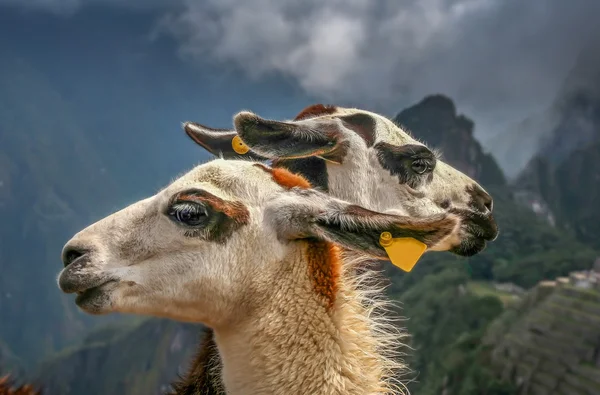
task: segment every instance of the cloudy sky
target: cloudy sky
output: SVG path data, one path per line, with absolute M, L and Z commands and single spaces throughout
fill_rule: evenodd
M 251 78 L 266 78 L 273 73 L 281 73 L 293 79 L 310 94 L 324 101 L 350 103 L 369 103 L 372 108 L 392 111 L 432 93 L 445 93 L 457 101 L 460 111 L 476 119 L 480 136 L 484 138 L 525 116 L 544 108 L 553 98 L 580 51 L 600 36 L 600 0 L 244 0 L 0 0 L 0 4 L 7 4 L 35 11 L 56 13 L 68 17 L 76 17 L 78 9 L 90 3 L 105 3 L 115 7 L 140 8 L 161 7 L 164 14 L 151 34 L 176 37 L 182 57 L 189 61 L 222 62 L 236 66 Z

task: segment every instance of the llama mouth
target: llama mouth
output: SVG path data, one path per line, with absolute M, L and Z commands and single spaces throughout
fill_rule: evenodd
M 463 232 L 475 238 L 478 238 L 487 241 L 494 241 L 497 237 L 499 233 L 497 224 L 492 214 L 483 214 L 475 211 L 452 208 L 450 212 L 458 216 L 461 220 L 461 227 Z
M 464 238 L 458 246 L 450 250 L 454 254 L 464 257 L 470 257 L 475 255 L 479 253 L 485 249 L 487 244 L 486 240 L 476 237 L 470 236 L 465 238 Z
M 115 284 L 119 281 L 115 280 L 110 280 L 105 282 L 100 285 L 81 291 L 76 292 L 77 296 L 75 300 L 76 305 L 83 309 L 87 311 L 94 312 L 94 310 L 98 310 L 101 306 L 105 305 L 109 299 L 109 295 L 107 291 L 114 289 L 114 286 L 107 290 L 107 286 L 111 284 Z
M 452 252 L 460 256 L 469 257 L 479 253 L 485 249 L 488 242 L 494 241 L 498 237 L 499 231 L 496 222 L 491 214 L 486 215 L 470 210 L 452 209 L 451 212 L 457 215 L 461 218 L 461 240 L 460 244 L 450 250 Z

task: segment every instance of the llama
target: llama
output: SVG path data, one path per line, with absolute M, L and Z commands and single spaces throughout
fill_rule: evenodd
M 252 162 L 217 159 L 192 170 L 155 195 L 134 204 L 91 225 L 74 236 L 63 248 L 64 268 L 58 278 L 59 287 L 65 293 L 77 293 L 76 304 L 91 315 L 115 312 L 151 315 L 204 324 L 213 329 L 215 342 L 222 358 L 222 381 L 229 394 L 298 393 L 325 394 L 365 394 L 394 392 L 394 371 L 402 368 L 392 357 L 397 340 L 375 310 L 382 305 L 373 295 L 377 291 L 353 270 L 355 263 L 342 253 L 338 246 L 382 259 L 387 257 L 379 242 L 380 234 L 388 231 L 395 237 L 412 237 L 424 243 L 429 250 L 458 249 L 458 245 L 471 237 L 481 237 L 483 229 L 477 228 L 477 236 L 463 234 L 472 218 L 449 212 L 441 212 L 420 218 L 374 212 L 307 187 L 306 180 L 287 171 Z
M 439 155 L 384 116 L 364 110 L 317 104 L 306 108 L 291 121 L 284 122 L 264 119 L 248 111 L 242 111 L 234 117 L 235 129 L 231 130 L 210 128 L 193 122 L 186 122 L 183 129 L 194 141 L 215 155 L 225 158 L 271 161 L 273 167 L 282 167 L 304 176 L 313 186 L 344 200 L 378 211 L 393 211 L 400 214 L 418 217 L 436 212 L 454 212 L 461 215 L 472 215 L 474 222 L 480 222 L 490 237 L 470 237 L 469 242 L 457 244 L 455 253 L 464 256 L 474 255 L 484 249 L 487 240 L 493 240 L 498 232 L 492 215 L 493 199 L 477 182 L 439 159 Z M 465 229 L 463 233 L 468 234 L 471 229 Z
M 498 232 L 492 216 L 492 198 L 473 180 L 439 160 L 437 156 L 399 127 L 383 116 L 363 110 L 317 104 L 306 108 L 291 121 L 281 122 L 263 119 L 249 112 L 242 112 L 233 119 L 237 129 L 215 129 L 190 121 L 184 124 L 185 131 L 195 142 L 217 156 L 258 161 L 272 160 L 272 166 L 287 168 L 304 176 L 314 185 L 332 195 L 377 211 L 405 213 L 418 217 L 426 213 L 455 211 L 472 218 L 474 222 L 479 222 L 486 231 L 481 233 L 481 237 L 463 238 L 465 244 L 454 251 L 459 255 L 472 255 L 479 252 L 488 240 L 493 240 Z M 223 393 L 219 381 L 220 359 L 209 328 L 189 372 L 175 387 L 177 395 Z M 477 234 L 474 227 L 464 231 Z

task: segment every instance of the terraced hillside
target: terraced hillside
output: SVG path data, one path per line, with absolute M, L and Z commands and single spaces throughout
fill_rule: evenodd
M 538 284 L 517 305 L 509 309 L 492 324 L 483 340 L 483 345 L 491 348 L 490 359 L 493 369 L 499 377 L 517 384 L 520 395 L 530 394 L 537 395 L 600 395 L 600 272 L 574 272 L 568 277 L 559 278 L 555 281 L 545 281 Z

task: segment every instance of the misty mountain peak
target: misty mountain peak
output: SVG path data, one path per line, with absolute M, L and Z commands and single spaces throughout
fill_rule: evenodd
M 474 136 L 474 122 L 466 116 L 459 114 L 453 101 L 445 95 L 435 94 L 426 97 L 418 103 L 400 112 L 393 120 L 403 127 L 415 133 L 415 137 L 429 145 L 441 150 L 445 159 L 452 165 L 486 185 L 505 185 L 505 177 L 495 160 L 490 154 L 484 152 L 480 143 Z

